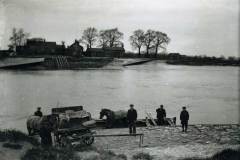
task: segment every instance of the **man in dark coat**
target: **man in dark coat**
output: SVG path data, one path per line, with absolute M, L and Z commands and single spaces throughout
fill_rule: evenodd
M 36 112 L 33 114 L 36 116 L 42 117 L 42 115 L 43 115 L 41 111 L 41 107 L 38 107 Z
M 136 134 L 136 124 L 137 116 L 137 112 L 133 107 L 135 106 L 132 104 L 130 104 L 130 109 L 128 110 L 127 117 L 129 128 L 129 133 L 132 134 Z
M 51 132 L 51 128 L 47 122 L 43 122 L 40 126 L 40 130 L 39 134 L 41 138 L 41 143 L 43 147 L 48 147 L 52 146 L 52 139 Z
M 187 112 L 186 107 L 182 107 L 182 112 L 181 110 L 180 118 L 182 126 L 182 132 L 187 132 L 188 125 L 189 115 L 188 110 Z
M 163 109 L 163 105 L 161 105 L 159 106 L 161 107 L 156 110 L 157 114 L 158 125 L 164 125 L 165 120 L 164 120 L 166 117 L 166 112 L 164 108 Z

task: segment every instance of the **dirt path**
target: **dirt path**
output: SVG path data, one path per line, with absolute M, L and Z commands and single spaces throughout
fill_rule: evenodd
M 153 155 L 159 158 L 163 155 L 166 160 L 168 157 L 172 157 L 170 159 L 189 156 L 209 156 L 216 152 L 221 150 L 225 148 L 235 148 L 240 146 L 240 130 L 239 125 L 195 125 L 189 127 L 188 133 L 181 133 L 181 126 L 173 127 L 164 126 L 146 129 L 145 127 L 137 128 L 137 133 L 144 133 L 144 141 L 143 146 L 139 149 L 139 137 L 97 137 L 94 146 L 103 148 L 104 149 L 112 150 L 119 153 L 123 153 L 130 156 L 138 152 L 148 152 Z M 128 133 L 128 128 L 122 129 L 109 129 L 97 130 L 97 134 L 124 134 Z

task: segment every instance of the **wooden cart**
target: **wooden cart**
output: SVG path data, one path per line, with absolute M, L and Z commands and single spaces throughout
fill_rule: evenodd
M 58 118 L 58 126 L 56 130 L 55 128 L 54 135 L 56 145 L 60 146 L 61 147 L 75 147 L 81 145 L 91 145 L 94 141 L 94 136 L 93 136 L 95 132 L 91 131 L 91 127 L 83 125 L 85 124 L 83 123 L 90 122 L 91 120 L 91 116 L 89 112 L 84 111 L 82 107 L 80 106 L 72 106 L 68 107 L 52 108 L 52 114 L 57 116 Z M 65 117 L 67 122 L 65 125 L 61 124 L 64 119 L 61 117 Z M 71 111 L 70 114 L 67 115 L 68 112 Z M 80 116 L 78 115 L 76 114 L 80 114 Z M 71 116 L 68 115 L 73 115 Z

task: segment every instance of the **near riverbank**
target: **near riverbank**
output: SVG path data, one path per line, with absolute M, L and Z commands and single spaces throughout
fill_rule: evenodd
M 240 129 L 239 125 L 193 125 L 189 127 L 188 132 L 186 133 L 181 132 L 181 127 L 179 126 L 175 127 L 163 126 L 151 128 L 144 128 L 146 127 L 137 128 L 137 133 L 144 133 L 144 140 L 143 145 L 140 149 L 138 146 L 139 142 L 139 137 L 121 137 L 97 138 L 93 146 L 99 147 L 119 153 L 127 155 L 127 157 L 131 157 L 135 154 L 142 152 L 148 153 L 156 159 L 170 159 L 168 160 L 179 159 L 189 157 L 207 157 L 211 156 L 215 153 L 227 148 L 236 148 L 240 147 Z M 101 130 L 97 131 L 97 134 L 115 134 L 128 133 L 128 128 L 122 129 L 109 129 Z
M 214 154 L 226 149 L 238 150 L 240 147 L 240 129 L 239 125 L 191 125 L 187 133 L 182 133 L 180 126 L 175 127 L 163 126 L 150 128 L 142 127 L 137 129 L 137 133 L 144 133 L 144 139 L 142 147 L 139 147 L 139 137 L 97 137 L 94 144 L 90 147 L 83 147 L 79 149 L 71 149 L 51 148 L 48 150 L 41 149 L 32 139 L 26 136 L 18 136 L 19 132 L 12 134 L 9 132 L 11 136 L 7 138 L 1 138 L 5 135 L 1 131 L 0 140 L 0 157 L 4 160 L 10 159 L 15 160 L 21 159 L 24 160 L 28 159 L 34 160 L 43 156 L 47 159 L 56 159 L 57 156 L 60 159 L 65 159 L 67 155 L 76 160 L 80 159 L 87 160 L 98 159 L 103 160 L 107 159 L 111 160 L 120 159 L 124 160 L 129 159 L 134 159 L 140 155 L 144 155 L 145 159 L 152 159 L 173 160 L 184 159 L 192 157 L 204 158 L 213 156 Z M 97 134 L 123 134 L 128 133 L 128 128 L 123 128 L 121 129 L 106 129 L 96 130 Z M 39 154 L 40 151 L 43 154 Z

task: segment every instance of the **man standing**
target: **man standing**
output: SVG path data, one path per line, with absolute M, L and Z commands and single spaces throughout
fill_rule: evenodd
M 133 107 L 135 106 L 132 104 L 130 104 L 130 109 L 128 110 L 127 117 L 129 128 L 129 133 L 132 134 L 136 134 L 136 123 L 135 125 L 137 118 L 137 112 Z
M 183 107 L 182 108 L 182 112 L 181 110 L 180 118 L 182 126 L 182 132 L 187 132 L 188 125 L 189 115 L 188 111 L 187 111 L 185 106 Z
M 52 141 L 51 130 L 49 124 L 45 123 L 44 123 L 40 125 L 40 130 L 39 134 L 41 138 L 41 142 L 42 146 L 47 148 L 48 147 L 52 146 Z
M 164 120 L 166 117 L 166 112 L 164 108 L 163 109 L 163 105 L 161 105 L 159 106 L 161 107 L 156 110 L 157 114 L 158 125 L 164 125 L 165 120 Z
M 33 114 L 36 116 L 42 117 L 42 115 L 43 115 L 41 111 L 41 107 L 38 107 L 36 112 Z

